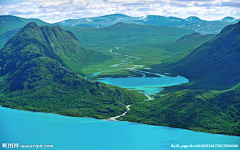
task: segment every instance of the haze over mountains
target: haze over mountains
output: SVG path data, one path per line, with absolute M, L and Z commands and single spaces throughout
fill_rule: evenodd
M 90 18 L 72 19 L 63 21 L 58 23 L 58 24 L 66 26 L 80 26 L 87 27 L 85 26 L 92 27 L 98 27 L 100 28 L 109 26 L 114 24 L 118 22 L 128 23 L 143 24 L 151 25 L 155 25 L 160 26 L 158 25 L 173 26 L 178 26 L 191 22 L 202 21 L 204 21 L 196 17 L 189 17 L 185 19 L 183 19 L 175 17 L 167 17 L 154 15 L 150 15 L 141 17 L 131 17 L 126 15 L 120 14 L 111 14 L 113 15 L 109 15 L 103 16 Z
M 147 25 L 151 25 L 162 26 L 160 25 L 178 27 L 191 28 L 202 34 L 204 34 L 219 33 L 221 29 L 230 24 L 232 24 L 237 23 L 240 19 L 236 18 L 228 17 L 226 17 L 220 20 L 209 21 L 203 20 L 195 16 L 191 16 L 183 19 L 183 18 L 161 16 L 155 15 L 149 15 L 141 17 L 133 17 L 122 14 L 113 14 L 109 15 L 89 18 L 71 19 L 62 21 L 55 24 L 63 26 L 67 26 L 92 27 L 101 28 L 110 26 L 119 22 L 128 23 L 140 24 Z M 49 26 L 54 25 L 54 24 L 49 24 L 45 22 L 38 19 L 29 19 L 8 15 L 2 15 L 4 16 L 0 16 L 0 34 L 1 34 L 9 30 L 11 30 L 25 26 L 27 23 L 31 22 L 35 22 L 39 25 L 46 25 L 48 24 Z
M 126 15 L 120 14 L 112 14 L 114 15 L 109 15 L 97 17 L 90 18 L 72 19 L 59 22 L 57 24 L 65 26 L 71 26 L 92 27 L 96 27 L 100 28 L 110 26 L 118 22 L 129 23 L 139 24 L 160 26 L 162 25 L 167 26 L 182 27 L 191 28 L 202 34 L 204 34 L 219 33 L 222 28 L 230 24 L 237 23 L 238 20 L 234 18 L 230 17 L 226 17 L 220 20 L 213 21 L 209 21 L 203 20 L 195 16 L 191 16 L 187 18 L 184 19 L 175 17 L 169 17 L 153 15 L 149 15 L 141 17 L 131 17 Z
M 2 15 L 4 16 L 0 16 L 0 34 L 4 33 L 4 32 L 18 28 L 21 28 L 28 24 L 28 23 L 33 22 L 37 23 L 40 26 L 46 25 L 50 25 L 50 24 L 43 21 L 39 19 L 35 19 L 35 18 L 33 19 L 23 18 L 15 16 L 7 15 Z

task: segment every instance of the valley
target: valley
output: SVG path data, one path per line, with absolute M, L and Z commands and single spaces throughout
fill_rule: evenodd
M 18 26 L 10 26 L 3 31 L 1 37 L 3 47 L 0 51 L 0 83 L 1 87 L 0 102 L 1 106 L 24 110 L 48 112 L 77 117 L 89 117 L 101 119 L 120 120 L 153 125 L 166 126 L 213 133 L 239 136 L 240 126 L 239 127 L 240 117 L 239 106 L 240 102 L 239 87 L 240 80 L 239 37 L 240 22 L 226 26 L 220 33 L 214 31 L 208 33 L 219 33 L 204 35 L 197 33 L 192 29 L 180 27 L 176 25 L 168 26 L 157 26 L 146 20 L 149 24 L 130 22 L 125 23 L 119 22 L 106 26 L 99 27 L 65 26 L 59 23 L 50 25 L 40 21 L 37 23 L 50 26 L 40 26 L 36 23 L 31 22 L 22 28 L 27 21 L 23 19 L 9 17 L 14 21 L 19 22 Z M 21 27 L 17 33 L 14 27 Z M 156 18 L 156 16 L 148 16 L 148 18 Z

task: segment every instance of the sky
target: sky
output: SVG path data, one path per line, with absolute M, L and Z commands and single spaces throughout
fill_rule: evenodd
M 240 0 L 176 0 L 0 0 L 0 15 L 12 15 L 21 17 L 26 18 L 37 18 L 49 23 L 53 23 L 58 22 L 69 19 L 74 19 L 95 17 L 100 16 L 112 14 L 123 14 L 128 15 L 134 17 L 139 17 L 149 15 L 172 16 L 182 18 L 186 18 L 190 16 L 196 16 L 204 20 L 219 20 L 227 16 L 230 16 L 239 19 L 240 17 Z

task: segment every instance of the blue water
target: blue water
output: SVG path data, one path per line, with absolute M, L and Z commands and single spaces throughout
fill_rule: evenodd
M 33 144 L 52 145 L 55 147 L 47 149 L 64 150 L 171 150 L 171 144 L 177 145 L 202 144 L 239 144 L 240 140 L 240 137 L 221 135 L 197 132 L 181 129 L 157 126 L 148 125 L 126 122 L 117 121 L 115 122 L 105 121 L 89 118 L 80 118 L 63 116 L 55 114 L 24 111 L 0 107 L 0 144 L 5 143 L 19 143 L 19 146 L 23 144 Z M 223 150 L 228 148 L 219 148 Z M 229 148 L 233 150 L 238 148 Z
M 93 73 L 93 75 L 84 77 L 85 79 L 89 77 L 95 76 L 104 71 L 100 71 L 100 72 Z
M 100 80 L 96 80 L 107 84 L 118 86 L 124 88 L 133 88 L 137 90 L 143 90 L 145 95 L 153 95 L 157 93 L 163 89 L 163 87 L 176 85 L 189 82 L 188 79 L 185 78 L 180 76 L 175 77 L 171 77 L 163 75 L 160 77 L 145 77 L 145 74 L 143 74 L 143 77 L 137 77 L 119 78 L 104 78 Z

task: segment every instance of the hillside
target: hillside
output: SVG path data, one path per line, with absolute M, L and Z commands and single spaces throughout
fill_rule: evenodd
M 0 103 L 2 106 L 25 110 L 49 112 L 57 113 L 65 115 L 86 117 L 105 118 L 121 114 L 126 110 L 125 105 L 131 104 L 140 101 L 144 101 L 144 96 L 135 92 L 97 82 L 92 82 L 85 79 L 79 74 L 72 71 L 75 66 L 70 66 L 75 63 L 79 66 L 86 63 L 89 58 L 103 55 L 99 53 L 94 53 L 82 47 L 71 32 L 65 31 L 58 27 L 40 27 L 35 23 L 29 23 L 11 39 L 8 42 L 0 52 L 0 92 Z
M 128 114 L 120 119 L 133 122 L 167 126 L 187 129 L 204 132 L 233 135 L 239 136 L 240 130 L 240 79 L 240 44 L 239 46 L 240 40 L 239 36 L 240 30 L 240 21 L 239 23 L 225 27 L 217 36 L 188 53 L 183 59 L 172 64 L 164 64 L 153 66 L 153 71 L 168 72 L 174 75 L 181 75 L 189 79 L 191 81 L 185 84 L 171 87 L 169 87 L 162 92 L 151 101 L 136 104 L 132 105 Z M 183 42 L 187 36 L 182 38 Z
M 155 47 L 160 44 L 165 43 L 172 42 L 185 35 L 190 34 L 195 32 L 190 29 L 179 28 L 177 27 L 157 26 L 149 25 L 129 24 L 120 22 L 111 26 L 103 28 L 76 28 L 63 27 L 63 29 L 67 29 L 74 33 L 79 40 L 82 44 L 84 46 L 90 49 L 103 52 L 104 48 L 108 50 L 114 47 L 123 47 L 119 50 L 127 49 L 129 55 L 134 52 L 135 57 L 141 50 L 142 53 L 142 49 L 146 49 L 146 46 L 151 47 Z
M 163 60 L 161 61 L 165 64 L 170 64 L 179 60 L 180 60 L 190 53 L 192 50 L 200 46 L 206 42 L 211 40 L 212 39 L 217 35 L 214 34 L 202 35 L 198 33 L 194 33 L 187 35 L 183 36 L 175 41 L 166 45 L 163 46 L 164 49 L 169 53 L 169 57 L 167 57 Z
M 177 74 L 182 75 L 189 79 L 193 84 L 189 84 L 184 87 L 180 87 L 178 86 L 173 88 L 177 88 L 184 89 L 182 88 L 199 89 L 206 89 L 210 90 L 212 89 L 221 90 L 230 88 L 239 82 L 240 82 L 240 72 L 239 68 L 240 62 L 240 39 L 238 34 L 240 29 L 240 23 L 235 24 L 227 26 L 213 39 L 203 44 L 197 48 L 192 51 L 181 60 L 170 65 L 164 64 L 153 66 L 153 70 L 157 70 L 161 72 L 170 72 L 173 74 Z
M 187 78 L 197 80 L 201 80 L 204 82 L 212 82 L 216 86 L 225 87 L 223 86 L 228 86 L 228 88 L 233 86 L 240 81 L 240 68 L 239 70 L 240 62 L 240 40 L 239 36 L 240 28 L 240 21 L 239 23 L 225 27 L 217 36 L 210 41 L 205 43 L 193 51 L 186 57 L 178 63 L 178 65 L 173 69 L 181 74 L 186 75 Z
M 20 31 L 21 28 L 15 28 L 17 29 L 7 31 L 0 35 L 0 49 L 2 49 L 8 41 L 9 40 Z
M 98 68 L 104 69 L 126 58 L 125 56 L 115 55 L 109 52 L 109 50 L 119 46 L 121 48 L 117 50 L 120 54 L 125 54 L 137 57 L 141 57 L 138 63 L 133 62 L 133 65 L 138 64 L 159 64 L 161 60 L 159 56 L 164 59 L 171 55 L 173 55 L 164 50 L 163 45 L 173 42 L 183 36 L 194 33 L 194 30 L 181 28 L 177 27 L 157 26 L 149 25 L 129 24 L 120 22 L 108 27 L 104 28 L 93 28 L 71 27 L 61 27 L 65 30 L 68 30 L 72 32 L 85 48 L 106 54 L 111 55 L 113 59 L 109 60 L 108 58 L 104 57 L 98 57 L 98 59 L 101 58 L 109 61 L 104 61 L 104 63 L 96 63 L 92 64 L 84 65 L 84 70 L 81 69 L 85 75 L 89 76 L 96 72 Z M 0 37 L 0 41 L 5 41 L 8 40 L 3 37 L 8 37 L 14 35 L 15 30 L 3 34 Z M 117 71 L 113 69 L 112 74 L 120 74 L 131 75 L 127 72 L 122 70 Z M 133 59 L 129 61 L 136 61 Z M 78 72 L 80 70 L 74 70 Z M 107 73 L 105 72 L 100 74 Z
M 225 91 L 214 91 L 192 90 L 188 90 L 188 89 L 181 91 L 170 93 L 163 96 L 147 102 L 142 103 L 138 103 L 131 106 L 130 110 L 127 115 L 121 118 L 121 120 L 155 125 L 168 126 L 172 127 L 188 129 L 197 131 L 214 133 L 231 135 L 240 136 L 240 109 L 239 111 L 240 103 L 240 86 L 239 84 L 234 87 Z
M 176 53 L 179 52 L 188 51 L 193 49 L 197 47 L 210 40 L 216 36 L 215 34 L 202 35 L 199 33 L 192 33 L 194 34 L 186 35 L 184 36 L 174 42 L 169 44 L 165 46 L 166 50 L 169 51 Z
M 76 72 L 81 72 L 81 67 L 90 63 L 98 63 L 111 58 L 110 56 L 102 54 L 97 52 L 91 51 L 83 47 L 76 38 L 71 32 L 62 30 L 60 27 L 56 26 L 51 27 L 47 26 L 39 26 L 35 23 L 30 23 L 27 25 L 11 39 L 8 42 L 3 49 L 7 50 L 8 49 L 14 49 L 14 51 L 22 48 L 23 47 L 27 47 L 27 50 L 32 49 L 39 51 L 43 53 L 47 56 L 53 59 L 57 60 L 64 66 Z M 6 68 L 11 68 L 7 66 Z M 14 60 L 17 61 L 19 60 Z M 15 66 L 18 67 L 20 66 Z

